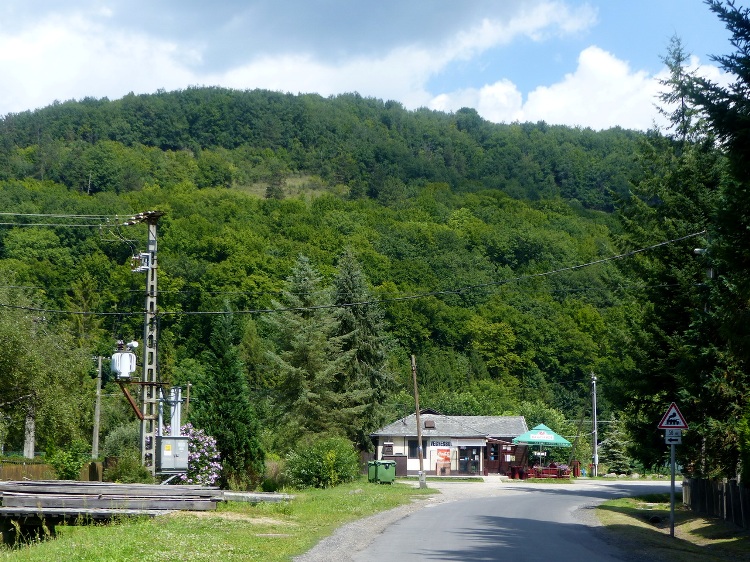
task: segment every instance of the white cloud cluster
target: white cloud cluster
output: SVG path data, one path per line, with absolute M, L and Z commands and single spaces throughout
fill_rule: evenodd
M 451 66 L 489 55 L 519 40 L 537 42 L 584 32 L 596 24 L 597 12 L 584 3 L 575 7 L 563 0 L 549 0 L 488 2 L 485 13 L 473 7 L 446 29 L 445 22 L 455 8 L 452 2 L 436 1 L 443 13 L 424 18 L 432 24 L 430 29 L 415 28 L 412 41 L 403 24 L 374 49 L 358 48 L 333 57 L 322 54 L 331 41 L 310 26 L 309 37 L 286 37 L 282 28 L 265 32 L 277 40 L 260 48 L 253 41 L 243 42 L 240 36 L 222 37 L 229 29 L 252 22 L 253 8 L 271 10 L 274 5 L 256 0 L 247 5 L 236 3 L 238 15 L 227 22 L 207 22 L 206 27 L 215 26 L 198 37 L 190 33 L 176 35 L 174 24 L 162 35 L 154 24 L 138 29 L 117 18 L 123 12 L 95 5 L 65 12 L 60 10 L 31 18 L 28 12 L 12 26 L 13 10 L 6 10 L 6 24 L 0 23 L 0 72 L 4 83 L 0 93 L 0 114 L 38 108 L 55 101 L 92 96 L 116 99 L 130 92 L 143 93 L 184 88 L 195 85 L 216 85 L 242 89 L 263 88 L 295 93 L 315 92 L 326 95 L 349 92 L 402 102 L 407 108 L 428 107 L 451 112 L 466 106 L 476 108 L 481 115 L 494 122 L 539 121 L 600 129 L 618 125 L 628 128 L 647 129 L 656 115 L 653 106 L 658 85 L 650 74 L 630 67 L 616 56 L 593 45 L 580 52 L 576 71 L 537 87 L 525 95 L 505 76 L 479 87 L 447 86 L 443 92 L 429 91 L 428 82 Z M 225 49 L 226 61 L 216 65 L 217 49 Z M 352 40 L 357 30 L 347 29 L 340 41 Z M 170 22 L 170 14 L 162 8 L 157 21 Z M 379 10 L 380 17 L 392 17 L 387 10 Z M 317 48 L 304 48 L 318 40 L 322 42 Z M 365 35 L 378 30 L 370 23 Z M 302 45 L 291 52 L 286 44 Z

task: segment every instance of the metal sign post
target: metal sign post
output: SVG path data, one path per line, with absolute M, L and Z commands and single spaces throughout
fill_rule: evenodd
M 665 441 L 670 447 L 671 477 L 670 518 L 670 536 L 674 539 L 674 533 L 675 519 L 674 515 L 675 507 L 675 477 L 676 453 L 675 446 L 682 443 L 682 429 L 689 429 L 687 424 L 677 405 L 673 402 L 669 407 L 663 416 L 658 426 L 659 429 L 665 429 Z

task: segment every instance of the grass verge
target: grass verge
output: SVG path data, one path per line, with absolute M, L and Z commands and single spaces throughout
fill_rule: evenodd
M 287 560 L 308 550 L 343 524 L 410 502 L 415 498 L 436 492 L 429 489 L 419 489 L 407 484 L 379 485 L 361 481 L 325 490 L 309 490 L 294 493 L 294 501 L 276 504 L 266 503 L 254 505 L 236 502 L 221 504 L 216 512 L 182 512 L 150 519 L 130 519 L 107 525 L 73 526 L 58 526 L 56 539 L 10 549 L 0 549 L 0 560 L 39 562 L 76 560 L 81 562 L 130 561 L 234 561 L 261 560 L 269 562 Z
M 615 542 L 619 542 L 629 551 L 642 553 L 647 559 L 664 561 L 699 562 L 734 560 L 750 560 L 750 533 L 730 523 L 717 519 L 710 519 L 700 516 L 678 503 L 675 508 L 675 536 L 671 538 L 669 517 L 670 513 L 669 493 L 648 496 L 610 500 L 597 507 L 597 515 L 602 524 L 617 535 Z

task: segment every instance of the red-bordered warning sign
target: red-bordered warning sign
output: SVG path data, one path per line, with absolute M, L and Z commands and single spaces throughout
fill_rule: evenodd
M 676 404 L 673 402 L 669 407 L 659 423 L 658 428 L 661 429 L 688 429 L 687 423 Z

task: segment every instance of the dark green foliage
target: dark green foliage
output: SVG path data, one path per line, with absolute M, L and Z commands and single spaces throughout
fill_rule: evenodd
M 334 295 L 333 302 L 338 308 L 338 325 L 334 335 L 343 338 L 341 350 L 347 360 L 333 382 L 333 390 L 336 395 L 339 423 L 350 439 L 356 443 L 361 450 L 367 450 L 370 445 L 369 434 L 379 428 L 385 421 L 381 407 L 388 392 L 394 388 L 394 380 L 387 360 L 393 341 L 388 337 L 384 316 L 378 305 L 372 302 L 375 298 L 368 286 L 366 276 L 352 253 L 347 252 L 338 261 L 338 271 L 333 284 Z
M 235 317 L 228 312 L 214 318 L 209 349 L 205 354 L 206 373 L 202 381 L 196 385 L 197 403 L 193 418 L 195 426 L 216 439 L 222 465 L 221 486 L 243 489 L 251 489 L 260 482 L 264 468 L 264 454 L 259 441 L 260 425 L 254 408 L 250 401 L 248 385 L 239 356 L 239 328 Z
M 47 461 L 52 467 L 58 479 L 63 480 L 77 480 L 84 465 L 91 460 L 91 450 L 88 444 L 81 440 L 76 440 L 68 446 L 64 448 L 54 448 L 48 451 L 46 457 Z
M 495 125 L 483 120 L 474 110 L 464 109 L 453 115 L 427 110 L 407 111 L 399 104 L 348 94 L 325 99 L 315 95 L 290 95 L 261 90 L 239 91 L 220 88 L 191 88 L 181 91 L 136 96 L 131 94 L 117 101 L 91 99 L 58 104 L 35 111 L 9 115 L 0 120 L 0 161 L 7 161 L 0 179 L 31 177 L 56 181 L 82 193 L 112 192 L 126 193 L 154 183 L 168 188 L 187 181 L 199 187 L 228 187 L 237 181 L 245 183 L 263 182 L 269 186 L 268 197 L 278 198 L 283 181 L 295 173 L 317 175 L 330 186 L 347 186 L 353 199 L 366 194 L 386 205 L 397 207 L 416 193 L 420 182 L 442 182 L 471 191 L 481 188 L 502 189 L 513 196 L 533 200 L 560 195 L 577 201 L 587 208 L 611 209 L 610 191 L 623 194 L 636 169 L 630 157 L 635 134 L 615 128 L 601 133 L 545 124 Z
M 102 454 L 105 459 L 108 457 L 121 457 L 125 451 L 132 450 L 138 450 L 140 443 L 140 424 L 136 421 L 116 426 L 105 438 L 102 450 Z
M 286 458 L 286 473 L 290 483 L 294 486 L 300 488 L 312 487 L 319 488 L 328 488 L 354 480 L 360 473 L 359 457 L 356 450 L 347 439 L 340 437 L 321 437 L 310 442 L 301 442 L 296 449 L 288 454 Z
M 624 432 L 620 422 L 611 417 L 606 427 L 606 436 L 600 443 L 599 448 L 600 462 L 606 465 L 608 472 L 619 474 L 628 474 L 631 470 L 631 460 L 627 452 L 629 444 L 626 433 Z
M 113 464 L 108 464 L 103 473 L 103 481 L 122 483 L 153 483 L 153 477 L 147 468 L 141 464 L 141 456 L 138 448 L 126 448 L 121 451 L 119 456 L 109 460 Z
M 287 279 L 287 288 L 283 293 L 284 303 L 273 303 L 280 312 L 264 318 L 275 347 L 267 351 L 266 358 L 269 370 L 275 374 L 273 407 L 279 417 L 275 434 L 276 446 L 283 450 L 291 449 L 299 439 L 328 432 L 344 434 L 351 419 L 351 408 L 344 398 L 351 389 L 336 389 L 336 381 L 343 376 L 344 367 L 353 355 L 353 351 L 344 352 L 342 348 L 344 336 L 336 336 L 340 324 L 331 305 L 330 295 L 322 284 L 322 279 L 307 257 L 299 256 L 291 274 Z M 360 402 L 354 411 L 355 415 L 365 408 Z M 337 390 L 347 391 L 339 396 Z M 341 414 L 346 419 L 338 419 Z

